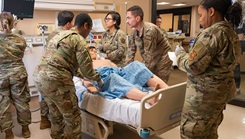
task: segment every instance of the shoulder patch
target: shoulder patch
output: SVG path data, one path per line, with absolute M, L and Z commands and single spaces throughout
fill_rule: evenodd
M 121 41 L 124 45 L 126 43 L 124 38 L 122 36 Z
M 204 38 L 209 38 L 211 35 L 207 33 L 204 35 Z
M 194 51 L 189 54 L 189 59 L 192 60 L 197 56 L 197 55 L 196 51 Z

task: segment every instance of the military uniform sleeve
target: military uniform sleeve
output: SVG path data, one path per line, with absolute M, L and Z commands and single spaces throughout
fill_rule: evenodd
M 23 46 L 22 51 L 23 49 L 23 53 L 24 52 L 27 46 L 27 44 L 24 38 L 22 38 Z
M 116 37 L 116 40 L 114 40 L 118 42 L 114 43 L 115 45 L 116 43 L 117 47 L 116 45 L 117 49 L 109 53 L 108 56 L 109 59 L 119 59 L 119 60 L 123 58 L 125 56 L 126 48 L 127 48 L 126 45 L 126 35 L 123 33 L 119 33 L 119 31 Z
M 219 41 L 219 45 L 217 39 L 215 36 L 219 34 L 213 35 L 212 35 L 206 32 L 205 32 L 201 34 L 200 35 L 195 41 L 193 47 L 189 53 L 188 58 L 188 60 L 186 56 L 183 52 L 179 55 L 177 60 L 178 62 L 178 66 L 181 66 L 182 69 L 184 69 L 190 73 L 194 75 L 197 75 L 203 73 L 210 64 L 210 63 L 213 59 L 213 58 L 216 54 L 218 50 L 218 46 L 223 46 L 222 42 Z
M 52 37 L 53 39 L 53 34 L 52 33 L 48 35 L 46 43 L 47 45 L 48 43 L 51 39 Z
M 179 55 L 177 57 L 177 65 L 179 69 L 185 72 L 189 72 L 188 73 L 190 72 L 189 68 L 188 63 L 189 54 L 184 51 L 181 51 Z
M 11 35 L 11 39 L 16 45 L 20 50 L 24 52 L 27 46 L 27 44 L 25 40 L 22 36 L 14 34 L 13 38 Z
M 134 59 L 137 49 L 137 47 L 135 43 L 135 39 L 134 41 L 135 38 L 133 34 L 133 32 L 130 36 L 130 38 L 127 51 L 126 62 L 125 63 L 126 65 L 134 61 Z
M 82 78 L 84 78 L 84 77 L 81 71 L 80 72 L 80 68 L 75 71 L 75 76 Z
M 151 62 L 154 60 L 154 56 L 156 51 L 157 51 L 157 39 L 158 37 L 162 37 L 162 36 L 162 34 L 157 32 L 156 28 L 150 28 L 149 30 L 145 32 L 144 39 L 145 39 L 144 42 L 144 48 L 147 49 L 148 52 L 145 51 L 145 53 L 149 53 L 150 54 L 145 54 L 146 57 L 144 58 L 145 62 L 145 64 L 149 69 L 150 70 L 155 70 L 153 69 L 157 66 Z M 161 36 L 159 36 L 157 35 L 161 35 Z M 161 47 L 163 47 L 162 45 Z
M 101 53 L 105 53 L 104 48 L 105 48 L 104 44 L 105 46 L 105 38 L 106 32 L 102 34 L 102 37 L 100 41 L 99 42 L 98 49 L 99 49 Z
M 96 72 L 93 68 L 92 60 L 89 54 L 89 53 L 86 48 L 86 42 L 84 40 L 80 40 L 79 36 L 78 38 L 75 39 L 78 41 L 76 48 L 76 56 L 79 67 L 78 71 L 82 73 L 81 75 L 82 75 L 90 80 L 96 81 L 99 82 L 101 81 L 101 78 L 98 72 Z
M 166 38 L 168 38 L 168 35 L 166 31 L 162 28 L 161 29 L 161 30 Z

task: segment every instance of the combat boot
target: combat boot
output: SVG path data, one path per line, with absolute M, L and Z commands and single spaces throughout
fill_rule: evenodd
M 23 125 L 22 128 L 22 134 L 24 138 L 29 138 L 31 133 L 30 132 L 28 125 Z
M 51 128 L 51 124 L 47 117 L 45 116 L 41 116 L 40 129 L 42 130 L 47 128 Z
M 14 139 L 14 133 L 13 135 L 12 129 L 9 129 L 5 131 L 6 136 L 5 139 Z

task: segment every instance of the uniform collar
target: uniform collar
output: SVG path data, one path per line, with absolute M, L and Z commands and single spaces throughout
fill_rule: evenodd
M 116 28 L 111 34 L 110 31 L 108 28 L 107 33 L 109 37 L 116 35 L 116 34 L 118 30 Z
M 65 30 L 61 27 L 63 26 L 58 26 L 58 28 L 57 29 L 61 31 L 63 31 Z
M 137 35 L 140 37 L 142 37 L 144 30 L 145 23 L 143 21 L 141 29 L 140 30 L 139 32 L 137 29 Z
M 69 30 L 72 31 L 76 32 L 79 36 L 81 40 L 85 40 L 85 38 L 81 35 L 80 35 L 75 27 L 73 27 Z
M 74 28 L 76 27 L 73 27 L 69 30 L 77 32 L 78 31 Z

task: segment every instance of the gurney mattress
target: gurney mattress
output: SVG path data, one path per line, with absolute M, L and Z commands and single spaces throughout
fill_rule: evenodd
M 130 125 L 134 127 L 138 127 L 139 126 L 140 114 L 140 101 L 136 101 L 129 99 L 118 99 L 120 98 L 113 99 L 107 99 L 100 96 L 89 93 L 83 93 L 81 102 L 79 102 L 80 108 L 85 110 L 97 116 L 109 121 L 112 121 L 125 124 Z

